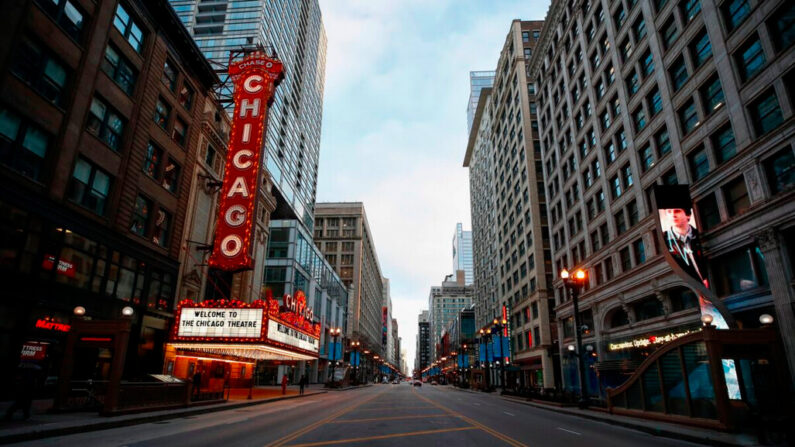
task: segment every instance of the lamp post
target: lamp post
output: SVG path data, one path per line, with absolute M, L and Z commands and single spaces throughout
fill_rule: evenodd
M 329 329 L 329 332 L 332 337 L 333 342 L 332 345 L 333 350 L 331 358 L 332 365 L 330 381 L 333 383 L 336 364 L 337 359 L 336 358 L 336 350 L 337 352 L 336 345 L 337 338 L 341 332 L 341 328 L 337 327 L 333 327 Z
M 358 379 L 359 365 L 361 361 L 359 357 L 359 351 L 360 341 L 351 341 L 351 350 L 354 355 L 355 360 L 353 377 L 354 381 L 354 385 L 358 385 Z
M 480 332 L 481 337 L 482 345 L 485 351 L 484 356 L 484 367 L 485 385 L 487 390 L 490 390 L 490 375 L 489 366 L 491 359 L 489 358 L 488 345 L 490 339 L 491 329 L 480 329 L 479 334 Z
M 468 345 L 463 343 L 462 348 L 463 348 L 461 364 L 462 366 L 462 386 L 466 384 L 468 389 L 468 379 L 467 375 L 468 359 L 469 361 L 468 354 L 468 350 L 467 352 Z
M 503 393 L 504 393 L 506 387 L 505 368 L 504 370 L 505 358 L 505 354 L 503 346 L 503 331 L 507 326 L 507 320 L 503 318 L 501 321 L 495 318 L 493 321 L 493 330 L 499 334 L 500 356 L 499 364 L 500 366 L 500 377 L 502 389 Z
M 582 355 L 582 350 L 581 329 L 578 302 L 579 289 L 583 287 L 587 278 L 586 272 L 582 269 L 578 269 L 572 274 L 566 269 L 561 270 L 561 279 L 563 280 L 565 288 L 570 290 L 572 299 L 574 317 L 576 353 L 580 386 L 580 397 L 579 404 L 580 408 L 584 408 L 588 406 L 588 398 L 587 385 L 585 377 L 584 361 Z

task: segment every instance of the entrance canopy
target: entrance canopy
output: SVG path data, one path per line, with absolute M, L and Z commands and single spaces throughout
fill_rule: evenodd
M 268 345 L 237 344 L 233 343 L 189 343 L 170 343 L 169 346 L 179 350 L 183 350 L 202 353 L 220 355 L 225 355 L 255 360 L 276 360 L 299 361 L 309 361 L 314 360 L 318 357 L 291 351 Z

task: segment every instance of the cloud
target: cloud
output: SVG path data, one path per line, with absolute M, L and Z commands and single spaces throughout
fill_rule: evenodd
M 429 289 L 452 271 L 452 237 L 457 221 L 470 228 L 468 174 L 462 164 L 467 142 L 466 111 L 469 95 L 469 70 L 493 70 L 513 18 L 538 19 L 545 15 L 549 2 L 505 1 L 498 2 L 422 0 L 320 0 L 328 41 L 325 95 L 320 157 L 318 201 L 364 201 L 383 274 L 391 279 L 393 317 L 397 318 L 410 369 L 413 365 L 418 312 L 426 307 Z

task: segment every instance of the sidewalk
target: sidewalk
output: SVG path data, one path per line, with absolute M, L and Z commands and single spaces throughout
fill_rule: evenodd
M 300 398 L 327 393 L 322 384 L 308 385 L 303 396 L 299 395 L 297 386 L 289 386 L 286 395 L 281 395 L 281 387 L 277 386 L 254 387 L 252 400 L 247 400 L 248 389 L 234 389 L 228 401 L 221 403 L 194 404 L 190 407 L 146 412 L 109 417 L 98 416 L 97 412 L 47 413 L 52 405 L 52 400 L 37 400 L 32 404 L 31 418 L 25 421 L 20 420 L 21 412 L 17 412 L 13 421 L 0 420 L 0 444 L 16 442 L 113 428 L 226 410 L 284 400 Z M 0 402 L 0 416 L 4 416 L 6 409 L 12 402 Z
M 603 409 L 581 409 L 571 406 L 561 406 L 529 400 L 512 396 L 501 396 L 498 391 L 491 393 L 485 393 L 466 389 L 454 388 L 455 390 L 486 395 L 491 395 L 507 401 L 568 415 L 575 416 L 646 432 L 654 435 L 703 444 L 719 446 L 735 447 L 740 446 L 744 447 L 760 445 L 754 435 L 731 433 L 682 425 L 612 414 Z

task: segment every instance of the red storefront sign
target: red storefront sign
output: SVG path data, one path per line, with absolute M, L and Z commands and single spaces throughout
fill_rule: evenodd
M 76 269 L 74 264 L 68 261 L 61 259 L 57 259 L 57 273 L 62 274 L 70 278 L 74 278 L 76 273 Z M 52 270 L 56 264 L 56 260 L 55 256 L 49 254 L 45 254 L 42 264 L 42 269 L 47 270 Z
M 45 359 L 48 345 L 48 343 L 45 343 L 33 341 L 26 341 L 22 346 L 20 357 L 21 361 L 40 361 Z
M 276 87 L 283 77 L 283 67 L 280 61 L 268 58 L 263 52 L 256 51 L 247 55 L 242 59 L 229 64 L 229 74 L 234 84 L 234 101 L 235 105 L 222 189 L 213 250 L 208 262 L 210 266 L 227 271 L 244 270 L 254 268 L 251 254 L 256 206 L 259 188 L 261 165 L 260 160 L 266 128 L 266 115 Z
M 60 323 L 47 318 L 38 318 L 34 326 L 39 329 L 51 330 L 64 333 L 68 332 L 72 327 L 68 324 Z

